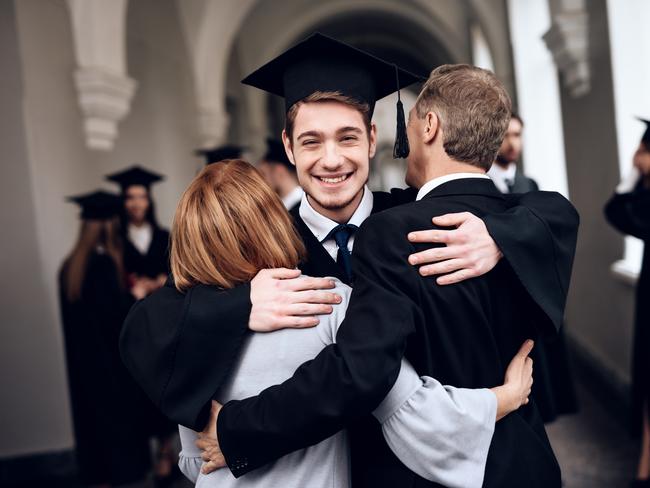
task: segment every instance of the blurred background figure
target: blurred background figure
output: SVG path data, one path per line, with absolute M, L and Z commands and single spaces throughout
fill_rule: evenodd
M 195 151 L 195 155 L 203 156 L 206 165 L 212 164 L 227 159 L 241 159 L 245 150 L 242 146 L 228 144 L 207 149 L 199 149 Z
M 635 326 L 633 349 L 632 378 L 632 427 L 635 435 L 641 434 L 641 447 L 636 482 L 631 486 L 640 487 L 650 487 L 650 424 L 649 420 L 650 396 L 650 251 L 647 246 L 650 241 L 650 121 L 641 119 L 646 125 L 646 130 L 633 157 L 633 166 L 628 177 L 619 184 L 614 194 L 605 207 L 605 214 L 609 223 L 622 233 L 641 239 L 646 244 L 641 270 L 636 289 Z
M 149 442 L 141 426 L 142 418 L 139 411 L 133 411 L 133 399 L 139 396 L 137 388 L 120 360 L 118 342 L 121 326 L 132 300 L 125 284 L 123 249 L 119 220 L 121 200 L 117 195 L 97 190 L 90 194 L 68 198 L 81 207 L 81 223 L 78 240 L 64 262 L 59 275 L 59 289 L 67 368 L 72 408 L 77 463 L 80 480 L 87 485 L 106 487 L 144 480 L 150 468 Z
M 124 250 L 124 270 L 129 290 L 136 300 L 140 300 L 165 284 L 169 271 L 169 232 L 158 224 L 155 213 L 155 206 L 151 196 L 151 185 L 164 180 L 163 176 L 138 166 L 133 166 L 126 169 L 106 176 L 106 179 L 119 184 L 121 188 L 121 207 L 120 212 Z M 140 399 L 146 431 L 156 439 L 154 472 L 158 483 L 164 485 L 165 481 L 176 475 L 177 454 L 172 444 L 176 433 L 176 426 L 167 420 L 143 394 Z
M 517 114 L 513 112 L 502 144 L 500 148 L 495 161 L 488 173 L 499 190 L 503 193 L 521 193 L 538 190 L 539 188 L 536 182 L 532 179 L 524 175 L 522 171 L 518 169 L 517 165 L 520 161 L 523 148 L 523 121 Z
M 534 351 L 531 356 L 534 360 L 535 366 L 535 379 L 533 387 L 533 394 L 544 422 L 550 422 L 556 419 L 558 415 L 573 413 L 577 412 L 577 399 L 574 383 L 567 352 L 564 328 L 562 328 L 557 335 L 550 339 L 538 340 Z M 488 173 L 501 193 L 521 193 L 539 190 L 538 185 L 533 179 L 528 177 L 518 168 L 523 150 L 523 131 L 524 123 L 520 116 L 513 112 L 505 136 L 494 163 Z
M 287 210 L 293 210 L 299 206 L 303 195 L 303 191 L 298 182 L 295 166 L 288 159 L 284 146 L 281 141 L 269 138 L 267 138 L 267 147 L 266 152 L 259 164 L 258 168 L 270 186 L 280 197 L 284 205 Z

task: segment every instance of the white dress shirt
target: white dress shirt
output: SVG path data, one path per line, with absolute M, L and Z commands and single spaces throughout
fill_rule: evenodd
M 306 194 L 303 195 L 299 211 L 300 216 L 307 226 L 329 254 L 336 261 L 338 248 L 333 236 L 325 240 L 328 235 L 339 223 L 336 222 L 322 215 L 312 208 L 309 202 Z M 364 186 L 364 193 L 359 205 L 354 213 L 347 223 L 360 227 L 363 222 L 371 215 L 374 201 L 373 195 L 367 186 Z M 355 238 L 354 233 L 350 238 L 347 246 L 349 251 L 352 252 Z
M 148 222 L 147 222 L 140 226 L 128 224 L 128 239 L 141 254 L 146 255 L 150 247 L 153 236 L 153 226 Z
M 282 201 L 286 209 L 289 210 L 301 201 L 304 193 L 303 189 L 299 186 L 297 186 L 284 197 L 283 196 Z
M 435 188 L 447 182 L 460 179 L 472 178 L 483 179 L 489 179 L 488 175 L 481 173 L 452 173 L 432 179 L 425 183 L 420 189 L 417 194 L 416 201 L 420 200 Z
M 515 179 L 517 168 L 515 162 L 511 162 L 505 169 L 495 162 L 491 167 L 487 174 L 493 181 L 501 193 L 510 193 L 510 189 L 509 186 L 513 184 Z

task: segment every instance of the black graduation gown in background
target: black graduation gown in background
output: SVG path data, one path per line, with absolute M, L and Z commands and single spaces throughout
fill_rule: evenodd
M 142 420 L 138 406 L 142 401 L 142 393 L 126 370 L 119 357 L 118 342 L 121 326 L 128 309 L 129 299 L 119 285 L 113 261 L 107 255 L 93 254 L 89 259 L 80 301 L 71 302 L 66 298 L 64 284 L 65 266 L 59 275 L 60 297 L 68 378 L 72 408 L 77 461 L 81 478 L 87 484 L 107 483 L 118 484 L 135 482 L 144 478 L 150 466 L 150 458 L 148 441 L 141 427 Z
M 632 433 L 638 436 L 641 432 L 643 404 L 650 402 L 650 189 L 644 187 L 640 181 L 632 192 L 621 194 L 614 194 L 605 207 L 605 214 L 611 225 L 621 232 L 641 239 L 644 243 L 644 252 L 641 271 L 636 285 L 635 327 L 634 332 L 632 371 L 632 390 L 633 398 Z
M 146 253 L 142 254 L 128 238 L 128 234 L 124 234 L 124 265 L 127 275 L 135 274 L 142 277 L 155 278 L 162 274 L 169 275 L 169 231 L 152 224 L 152 240 Z M 168 436 L 176 431 L 176 425 L 170 421 L 143 395 L 140 407 L 146 431 L 155 436 Z
M 127 274 L 135 274 L 151 278 L 155 278 L 161 274 L 169 274 L 169 231 L 154 225 L 153 228 L 152 240 L 146 254 L 141 254 L 139 250 L 134 246 L 128 238 L 128 234 L 124 236 L 124 266 Z
M 121 339 L 122 358 L 137 382 L 163 413 L 175 422 L 202 431 L 208 418 L 210 400 L 229 375 L 248 332 L 248 324 L 251 307 L 249 282 L 229 290 L 202 285 L 193 287 L 185 293 L 178 292 L 169 279 L 164 287 L 134 305 L 126 319 Z M 558 193 L 536 192 L 522 195 L 503 195 L 510 208 L 506 212 L 484 215 L 483 219 L 491 235 L 535 302 L 544 310 L 549 319 L 549 328 L 553 333 L 562 323 L 575 246 L 577 229 L 577 215 L 572 205 Z M 302 268 L 304 272 L 315 276 L 336 275 L 338 268 L 313 235 L 305 243 L 310 256 Z M 374 207 L 379 210 L 414 200 L 417 191 L 411 189 L 375 194 Z M 320 264 L 319 252 L 326 264 Z

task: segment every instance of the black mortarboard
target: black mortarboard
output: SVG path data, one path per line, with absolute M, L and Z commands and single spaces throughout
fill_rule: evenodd
M 158 174 L 138 166 L 134 166 L 116 173 L 106 175 L 106 179 L 117 183 L 120 185 L 123 192 L 129 187 L 135 185 L 141 185 L 149 188 L 151 184 L 155 183 L 164 179 L 164 176 Z
M 82 208 L 81 219 L 104 220 L 119 215 L 122 207 L 122 200 L 118 195 L 101 190 L 98 190 L 87 194 L 76 196 L 67 197 L 66 201 L 77 203 Z
M 397 138 L 394 151 L 395 157 L 406 157 L 408 153 L 408 142 L 406 138 L 403 106 L 399 97 L 399 90 L 421 80 L 421 78 L 377 57 L 319 33 L 315 33 L 286 51 L 245 78 L 242 83 L 261 89 L 284 98 L 286 110 L 299 101 L 317 91 L 337 91 L 369 105 L 371 116 L 376 101 L 398 90 L 398 121 Z
M 264 156 L 263 160 L 270 163 L 276 163 L 281 164 L 293 171 L 295 171 L 295 168 L 288 158 L 284 146 L 282 142 L 274 139 L 267 138 L 267 151 Z
M 204 156 L 206 165 L 207 165 L 228 159 L 240 159 L 245 148 L 235 145 L 225 145 L 207 149 L 199 149 L 195 151 L 196 155 Z
M 649 120 L 639 117 L 636 118 L 646 124 L 646 129 L 642 137 L 641 141 L 650 151 L 650 120 Z

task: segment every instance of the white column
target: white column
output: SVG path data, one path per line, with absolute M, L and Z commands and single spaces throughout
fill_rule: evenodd
M 117 125 L 129 112 L 132 98 L 136 88 L 136 82 L 126 74 L 126 0 L 67 0 L 71 17 L 77 69 L 74 75 L 80 106 L 84 115 L 84 129 L 87 146 L 91 149 L 108 151 L 112 149 L 118 134 Z
M 542 190 L 558 191 L 568 198 L 568 190 L 559 86 L 556 68 L 551 55 L 544 42 L 543 35 L 549 30 L 551 23 L 549 10 L 546 0 L 508 0 L 509 19 L 514 61 L 515 77 L 518 95 L 518 110 L 525 123 L 523 150 L 526 174 L 537 181 Z
M 482 30 L 479 24 L 476 23 L 471 26 L 470 30 L 472 46 L 472 61 L 474 65 L 494 72 L 495 70 L 493 58 L 488 43 Z
M 615 110 L 619 163 L 621 178 L 625 178 L 632 167 L 632 159 L 646 126 L 637 120 L 636 116 L 650 118 L 650 65 L 647 61 L 650 57 L 650 31 L 647 27 L 647 21 L 650 17 L 650 3 L 646 0 L 608 0 L 607 5 L 611 59 L 615 101 Z M 613 270 L 619 274 L 632 279 L 636 278 L 640 270 L 643 251 L 643 242 L 632 237 L 626 237 L 624 258 L 613 265 Z

